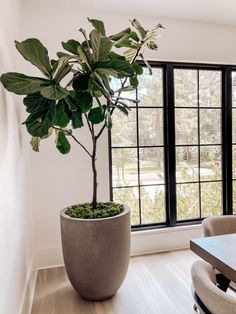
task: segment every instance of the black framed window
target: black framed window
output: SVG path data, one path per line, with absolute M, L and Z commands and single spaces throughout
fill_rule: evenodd
M 232 214 L 232 193 L 233 195 L 233 210 L 236 214 L 236 129 L 232 128 L 236 121 L 236 71 L 230 66 L 195 64 L 187 64 L 160 62 L 152 62 L 153 76 L 149 75 L 147 70 L 144 66 L 144 74 L 140 79 L 140 84 L 136 91 L 123 94 L 134 101 L 128 118 L 118 111 L 114 112 L 113 128 L 109 135 L 110 150 L 111 198 L 115 201 L 126 203 L 131 209 L 131 222 L 134 228 L 160 226 L 173 226 L 177 224 L 192 223 L 211 215 Z
M 175 110 L 175 130 L 176 174 L 177 220 L 183 220 L 199 218 L 214 215 L 219 215 L 223 213 L 222 206 L 222 140 L 221 136 L 222 132 L 222 99 L 221 95 L 222 79 L 222 71 L 216 70 L 175 69 L 174 68 Z
M 118 111 L 114 112 L 113 126 L 111 134 L 112 152 L 112 195 L 114 200 L 120 202 L 125 203 L 132 208 L 131 215 L 131 221 L 132 225 L 142 225 L 166 222 L 165 199 L 165 181 L 164 158 L 164 138 L 163 134 L 164 126 L 164 121 L 163 117 L 164 113 L 163 84 L 163 69 L 160 67 L 154 67 L 152 76 L 149 75 L 147 69 L 144 70 L 144 74 L 140 79 L 139 87 L 136 92 L 129 93 L 124 96 L 140 102 L 135 102 L 130 107 L 131 110 L 128 118 Z

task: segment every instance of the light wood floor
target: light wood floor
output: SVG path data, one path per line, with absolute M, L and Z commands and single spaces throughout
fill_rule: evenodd
M 122 286 L 114 297 L 108 300 L 101 302 L 89 302 L 80 298 L 71 286 L 65 273 L 64 267 L 53 268 L 39 271 L 37 278 L 32 314 L 134 314 L 193 314 L 193 301 L 191 295 L 191 280 L 190 269 L 192 264 L 198 257 L 189 250 L 180 250 L 178 251 L 168 252 L 136 257 L 131 258 L 130 264 L 127 276 Z

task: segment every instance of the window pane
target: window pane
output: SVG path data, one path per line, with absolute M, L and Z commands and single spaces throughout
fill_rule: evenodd
M 141 185 L 150 184 L 157 184 L 164 183 L 164 163 L 163 148 L 141 148 L 139 151 L 140 173 L 140 180 Z
M 216 71 L 200 70 L 199 73 L 199 103 L 200 107 L 221 107 L 221 73 L 220 71 Z
M 232 106 L 235 107 L 236 107 L 236 72 L 232 72 Z
M 139 126 L 139 145 L 141 146 L 162 145 L 163 145 L 163 109 L 143 109 L 139 108 L 138 112 Z
M 207 183 L 201 183 L 201 205 L 202 217 L 204 217 L 216 215 L 221 215 L 222 213 L 222 183 L 220 182 L 211 182 Z
M 177 220 L 181 220 L 197 218 L 199 217 L 199 186 L 198 182 L 193 184 L 177 184 L 176 190 L 177 194 Z
M 232 111 L 232 142 L 235 143 L 236 143 L 236 108 L 233 108 Z
M 221 110 L 215 109 L 200 109 L 200 143 L 203 144 L 216 144 L 221 143 Z
M 122 87 L 122 81 L 120 79 L 112 78 L 110 84 L 111 88 L 116 92 L 118 90 Z M 133 99 L 131 100 L 136 100 L 136 90 L 131 90 L 133 91 L 125 91 L 125 92 L 123 91 L 120 96 L 124 98 Z M 125 101 L 124 102 L 128 105 L 130 105 L 130 103 Z
M 197 144 L 198 142 L 198 120 L 197 109 L 176 109 L 175 112 L 176 139 L 176 143 L 177 145 L 181 145 L 185 144 L 186 145 Z
M 233 214 L 236 214 L 236 181 L 233 181 Z
M 112 145 L 115 146 L 136 146 L 137 144 L 136 122 L 136 110 L 132 108 L 129 112 L 129 116 L 128 117 L 118 110 L 115 110 L 112 118 L 113 124 L 111 135 L 112 139 Z
M 197 70 L 196 70 L 175 69 L 174 72 L 175 95 L 175 106 L 188 107 L 196 107 L 197 105 L 198 96 L 197 89 L 198 84 L 197 83 Z
M 236 145 L 233 145 L 232 148 L 232 173 L 233 179 L 236 179 Z
M 149 70 L 145 67 L 143 75 L 139 76 L 138 97 L 139 101 L 139 106 L 163 106 L 163 72 L 161 68 L 154 68 L 152 69 L 153 73 L 152 75 L 149 74 Z
M 112 152 L 112 165 L 113 181 L 113 185 L 114 187 L 119 186 L 138 185 L 137 162 L 137 150 L 134 148 L 130 149 L 113 149 Z
M 199 179 L 198 158 L 198 147 L 185 146 L 183 147 L 176 147 L 176 182 L 187 182 L 192 181 L 190 182 L 198 181 Z
M 204 146 L 200 148 L 200 173 L 201 181 L 218 180 L 222 179 L 221 170 L 221 146 Z
M 139 216 L 139 203 L 138 198 L 139 200 L 138 193 L 138 188 L 134 187 L 136 188 L 122 188 L 116 189 L 118 188 L 113 189 L 113 200 L 114 202 L 118 202 L 126 205 L 130 208 L 131 212 L 131 224 L 134 225 L 138 224 L 140 223 Z
M 162 186 L 156 186 L 142 187 L 141 190 L 141 196 L 142 222 L 143 224 L 148 223 L 163 222 L 166 220 L 165 211 L 165 189 L 164 185 L 160 185 Z

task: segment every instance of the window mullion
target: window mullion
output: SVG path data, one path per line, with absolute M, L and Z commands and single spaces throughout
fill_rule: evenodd
M 223 214 L 232 214 L 232 82 L 231 80 L 232 70 L 231 66 L 225 66 L 222 77 L 222 140 L 223 146 L 222 159 L 223 167 L 222 171 L 223 183 Z
M 199 78 L 199 68 L 197 71 L 197 103 L 198 113 L 197 117 L 198 121 L 198 180 L 199 198 L 199 216 L 201 219 L 202 215 L 202 207 L 201 190 L 201 176 L 200 172 L 201 166 L 201 152 L 200 154 L 201 147 L 200 142 L 201 144 L 200 137 L 200 102 L 200 93 L 199 89 L 200 85 Z
M 176 226 L 176 172 L 175 143 L 175 119 L 174 96 L 174 70 L 173 65 L 168 63 L 166 67 L 165 76 L 164 92 L 165 102 L 165 112 L 164 110 L 165 118 L 165 124 L 164 128 L 165 140 L 165 160 L 166 182 L 166 211 L 167 223 L 171 226 Z

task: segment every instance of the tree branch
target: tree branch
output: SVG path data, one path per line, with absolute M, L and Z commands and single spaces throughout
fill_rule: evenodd
M 72 137 L 77 144 L 81 146 L 81 149 L 82 147 L 84 151 L 92 158 L 92 154 L 88 151 L 84 145 L 78 141 L 76 137 L 72 134 L 73 133 L 69 131 L 58 127 L 53 126 L 52 128 L 59 131 L 63 132 Z
M 90 122 L 89 122 L 87 114 L 85 112 L 84 116 L 85 114 L 86 121 L 91 134 L 92 136 L 92 128 Z
M 97 102 L 100 107 L 102 107 L 102 105 L 99 99 L 99 97 L 95 96 Z

